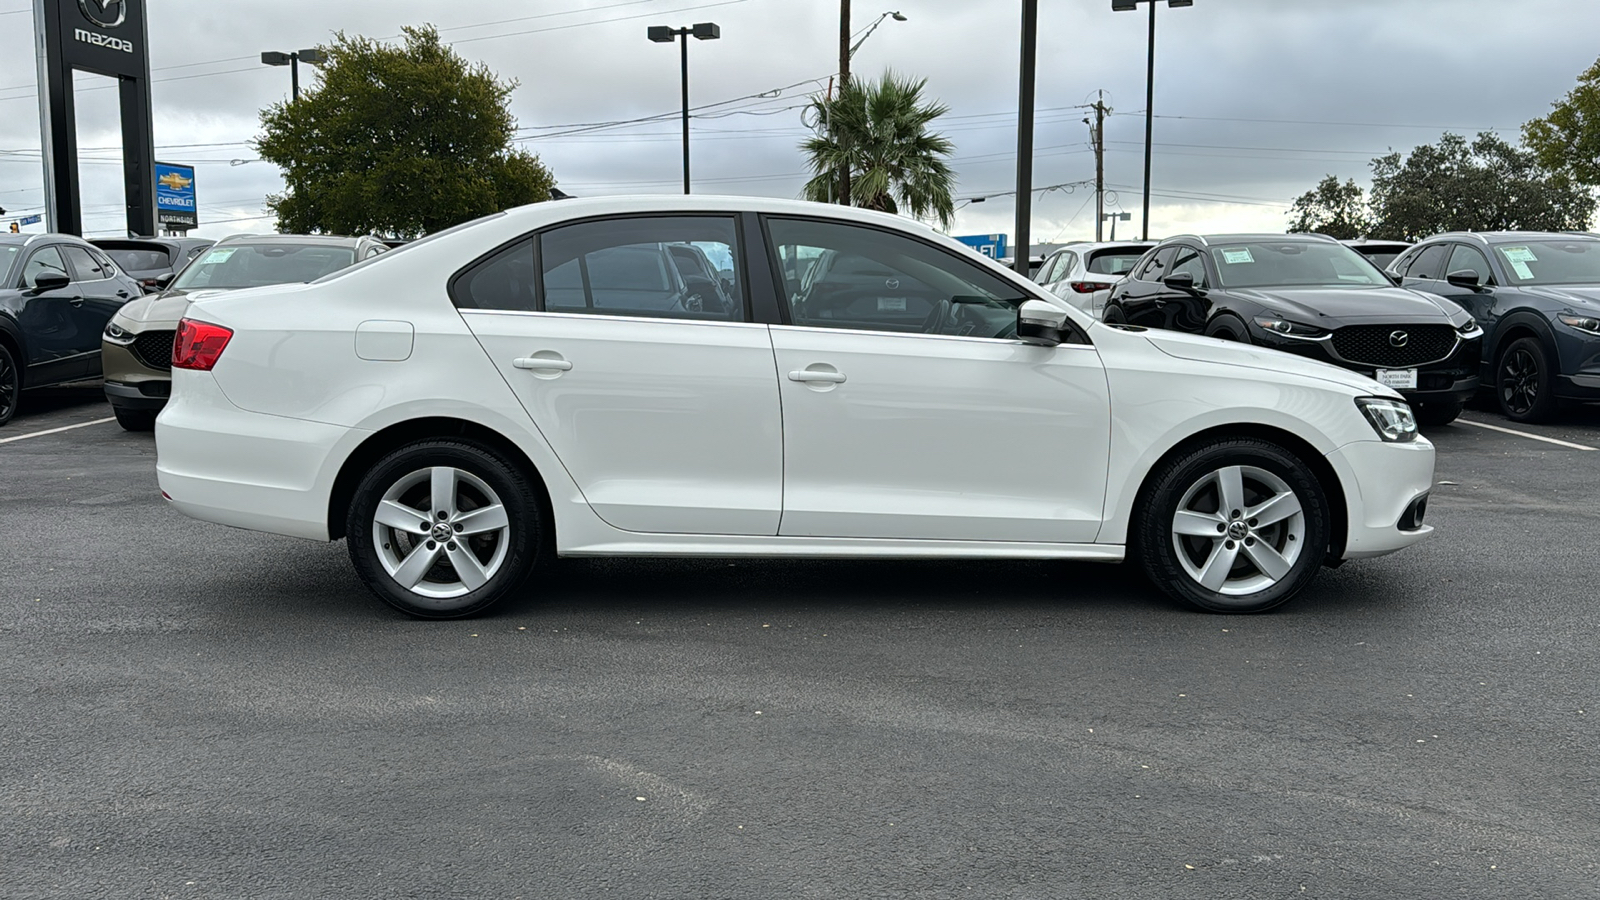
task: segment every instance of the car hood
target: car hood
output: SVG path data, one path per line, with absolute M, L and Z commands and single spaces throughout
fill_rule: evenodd
M 1363 375 L 1329 364 L 1268 348 L 1181 332 L 1153 329 L 1141 333 L 1157 350 L 1175 358 L 1237 366 L 1269 372 L 1302 376 L 1340 385 L 1365 395 L 1400 396 L 1396 392 Z
M 1232 289 L 1233 295 L 1258 302 L 1272 310 L 1308 324 L 1331 328 L 1357 320 L 1387 323 L 1448 322 L 1453 309 L 1443 298 L 1399 287 L 1284 287 Z M 1346 320 L 1336 324 L 1328 319 Z
M 117 313 L 119 318 L 140 325 L 169 325 L 174 327 L 183 316 L 192 302 L 229 293 L 225 290 L 203 290 L 191 292 L 176 290 L 169 290 L 156 294 L 147 295 L 130 301 L 122 306 Z
M 1600 310 L 1600 285 L 1565 285 L 1563 286 L 1534 286 L 1523 288 L 1526 292 L 1562 303 L 1571 304 L 1589 310 Z

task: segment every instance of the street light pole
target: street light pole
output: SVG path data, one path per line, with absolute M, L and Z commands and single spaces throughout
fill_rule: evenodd
M 683 190 L 686 195 L 691 192 L 689 130 L 689 104 L 687 38 L 692 36 L 699 40 L 712 40 L 720 38 L 720 27 L 714 23 L 698 23 L 692 26 L 674 29 L 667 26 L 651 26 L 646 30 L 649 41 L 660 43 L 680 41 L 682 120 Z
M 1159 0 L 1112 0 L 1112 11 L 1135 11 L 1140 2 L 1149 3 L 1146 122 L 1145 135 L 1142 240 L 1149 240 L 1150 201 L 1153 134 L 1153 85 L 1155 58 L 1156 5 Z M 1166 0 L 1170 8 L 1192 7 L 1194 0 Z
M 292 97 L 294 102 L 298 102 L 300 93 L 298 74 L 298 63 L 304 62 L 310 65 L 322 65 L 326 60 L 326 55 L 321 50 L 313 48 L 288 53 L 276 52 L 263 52 L 260 59 L 263 64 L 274 66 L 288 65 L 291 70 Z
M 1022 0 L 1020 77 L 1017 140 L 1016 209 L 1016 238 L 1013 253 L 1015 270 L 1026 279 L 1029 275 L 1032 175 L 1038 0 Z

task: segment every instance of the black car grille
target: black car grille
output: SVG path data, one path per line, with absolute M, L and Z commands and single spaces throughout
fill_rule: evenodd
M 1334 349 L 1341 358 L 1349 362 L 1383 368 L 1407 368 L 1438 361 L 1448 357 L 1456 345 L 1457 331 L 1452 325 L 1364 325 L 1341 328 L 1333 332 L 1331 341 Z M 1404 346 L 1395 346 L 1391 337 L 1404 332 Z
M 137 360 L 148 367 L 170 371 L 175 333 L 173 330 L 157 330 L 140 333 L 129 348 Z

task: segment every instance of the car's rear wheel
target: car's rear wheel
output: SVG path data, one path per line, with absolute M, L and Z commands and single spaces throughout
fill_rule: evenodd
M 437 619 L 458 618 L 479 614 L 520 589 L 538 562 L 544 524 L 536 487 L 522 471 L 488 447 L 460 440 L 433 440 L 412 444 L 395 451 L 376 463 L 358 485 L 347 519 L 347 541 L 352 561 L 365 584 L 385 602 L 412 616 Z
M 20 397 L 21 377 L 15 358 L 7 346 L 0 343 L 0 425 L 6 424 L 15 414 Z
M 1441 426 L 1449 424 L 1459 417 L 1464 408 L 1463 401 L 1430 401 L 1428 402 L 1411 404 L 1417 421 L 1423 426 Z
M 1553 374 L 1544 345 L 1538 338 L 1525 337 L 1513 341 L 1502 353 L 1496 367 L 1496 393 L 1502 413 L 1512 420 L 1520 422 L 1537 422 L 1547 420 L 1555 414 L 1558 404 L 1553 391 Z
M 1328 544 L 1331 517 L 1325 492 L 1317 477 L 1301 459 L 1281 446 L 1258 439 L 1222 439 L 1196 447 L 1168 461 L 1154 474 L 1135 527 L 1135 549 L 1149 579 L 1170 595 L 1209 612 L 1260 613 L 1290 600 L 1315 576 Z
M 130 431 L 141 432 L 153 430 L 158 413 L 156 410 L 142 410 L 113 407 L 113 411 L 119 425 L 126 430 Z

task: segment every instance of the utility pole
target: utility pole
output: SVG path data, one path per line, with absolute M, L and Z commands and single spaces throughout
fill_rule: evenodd
M 1095 190 L 1096 194 L 1096 242 L 1102 241 L 1103 236 L 1104 200 L 1105 189 L 1104 182 L 1104 147 L 1103 126 L 1106 115 L 1112 110 L 1103 103 L 1104 90 L 1101 90 L 1093 108 L 1095 112 L 1095 119 L 1091 126 L 1096 164 Z
M 851 11 L 850 0 L 840 0 L 839 89 L 842 98 L 849 82 L 850 72 L 850 63 Z M 847 163 L 841 167 L 839 174 L 839 202 L 847 206 L 851 205 L 851 182 L 849 164 Z M 834 139 L 840 140 L 837 134 Z
M 1013 252 L 1015 270 L 1025 278 L 1029 277 L 1030 239 L 1036 56 L 1038 12 L 1038 0 L 1022 0 L 1019 96 L 1017 140 L 1016 229 L 1016 245 Z

